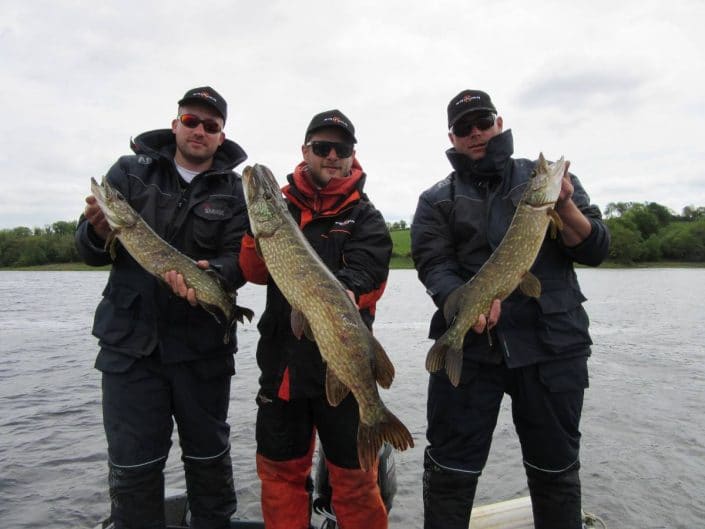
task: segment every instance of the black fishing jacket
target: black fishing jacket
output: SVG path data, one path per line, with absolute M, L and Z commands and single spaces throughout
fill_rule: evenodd
M 190 184 L 181 178 L 174 163 L 176 146 L 172 130 L 165 129 L 142 133 L 131 144 L 134 155 L 123 156 L 112 166 L 106 176 L 112 186 L 121 192 L 130 204 L 155 231 L 160 236 L 183 253 L 196 260 L 205 259 L 229 287 L 234 289 L 245 283 L 237 263 L 242 237 L 249 225 L 240 178 L 232 169 L 247 158 L 241 146 L 227 139 L 216 152 L 212 168 L 196 176 Z M 223 343 L 225 328 L 200 306 L 194 308 L 184 299 L 174 294 L 167 285 L 146 272 L 119 243 L 114 263 L 90 224 L 82 215 L 75 236 L 78 250 L 86 263 L 93 266 L 112 264 L 110 275 L 94 317 L 93 334 L 99 339 L 100 351 L 95 365 L 101 370 L 120 371 L 128 368 L 135 358 L 151 355 L 156 349 L 165 364 L 233 354 L 237 350 L 234 328 L 229 345 Z
M 454 170 L 450 175 L 421 194 L 411 227 L 412 256 L 420 279 L 438 308 L 431 321 L 429 337 L 437 340 L 447 328 L 442 309 L 449 294 L 476 274 L 504 237 L 535 163 L 526 159 L 513 159 L 513 140 L 510 129 L 490 139 L 486 156 L 476 162 L 450 148 L 446 153 Z M 588 317 L 581 304 L 586 300 L 580 289 L 573 266 L 574 262 L 597 267 L 607 255 L 610 237 L 598 208 L 590 203 L 589 198 L 576 176 L 571 175 L 574 188 L 573 200 L 590 221 L 592 233 L 576 247 L 566 247 L 559 238 L 546 238 L 531 272 L 541 281 L 542 293 L 538 299 L 528 297 L 517 290 L 503 302 L 500 319 L 493 333 L 492 348 L 486 332 L 482 336 L 470 331 L 464 341 L 464 367 L 480 362 L 497 363 L 503 359 L 509 367 L 517 367 L 559 358 L 589 355 L 592 342 L 588 332 Z
M 384 218 L 363 192 L 365 177 L 364 172 L 351 193 L 335 204 L 315 211 L 300 192 L 292 175 L 288 176 L 289 185 L 284 187 L 290 213 L 300 226 L 306 238 L 325 264 L 347 289 L 354 293 L 363 321 L 371 328 L 374 318 L 377 300 L 381 297 L 387 282 L 392 243 Z M 258 323 L 258 328 L 261 335 L 257 350 L 257 360 L 261 372 L 260 385 L 265 395 L 277 395 L 284 400 L 321 396 L 324 392 L 324 364 L 317 345 L 306 337 L 296 338 L 291 329 L 291 307 L 271 277 L 266 272 L 266 267 L 256 253 L 252 236 L 246 235 L 240 258 L 245 277 L 251 282 L 267 284 L 266 307 Z

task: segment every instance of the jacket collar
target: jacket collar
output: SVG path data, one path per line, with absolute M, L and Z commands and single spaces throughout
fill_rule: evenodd
M 144 154 L 156 159 L 165 159 L 172 160 L 176 151 L 176 145 L 173 133 L 171 129 L 160 129 L 142 133 L 132 140 L 131 138 L 131 149 L 137 154 Z M 238 144 L 233 141 L 226 139 L 216 152 L 214 156 L 214 160 L 211 171 L 228 171 L 233 169 L 238 165 L 246 160 L 247 156 L 245 152 Z
M 467 156 L 458 152 L 453 148 L 447 150 L 446 154 L 453 168 L 460 177 L 465 177 L 478 182 L 492 183 L 501 179 L 506 165 L 513 153 L 513 138 L 511 129 L 509 129 L 493 137 L 488 141 L 485 156 L 479 160 L 475 161 L 471 159 Z

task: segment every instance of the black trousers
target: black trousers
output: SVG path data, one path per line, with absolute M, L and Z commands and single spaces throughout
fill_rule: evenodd
M 537 504 L 541 502 L 556 506 L 562 505 L 564 521 L 562 527 L 574 527 L 580 516 L 580 486 L 578 476 L 580 435 L 579 426 L 585 389 L 588 385 L 586 357 L 579 357 L 512 369 L 503 365 L 479 364 L 465 367 L 471 374 L 457 387 L 452 386 L 444 373 L 430 375 L 427 408 L 428 423 L 424 483 L 424 498 L 426 506 L 425 527 L 456 527 L 448 524 L 448 516 L 458 520 L 458 527 L 467 525 L 477 480 L 486 463 L 503 396 L 508 393 L 512 399 L 512 416 L 520 442 L 535 511 L 539 517 L 552 510 Z M 458 513 L 442 512 L 433 506 L 443 501 Z M 536 527 L 553 527 L 553 522 L 547 525 L 535 518 Z M 541 492 L 550 487 L 550 494 Z
M 265 457 L 274 461 L 284 461 L 303 457 L 309 450 L 313 434 L 317 432 L 327 459 L 335 465 L 345 468 L 359 468 L 357 452 L 357 433 L 359 421 L 359 412 L 357 403 L 351 393 L 336 407 L 331 406 L 324 395 L 314 398 L 285 401 L 273 395 L 268 395 L 261 392 L 258 396 L 258 408 L 256 428 L 257 452 Z
M 175 364 L 162 364 L 157 356 L 137 360 L 124 372 L 103 372 L 103 419 L 108 445 L 112 514 L 117 527 L 163 527 L 163 469 L 171 444 L 174 420 L 178 428 L 192 517 L 191 527 L 221 527 L 235 510 L 236 502 L 230 457 L 229 428 L 227 419 L 232 371 L 232 357 Z

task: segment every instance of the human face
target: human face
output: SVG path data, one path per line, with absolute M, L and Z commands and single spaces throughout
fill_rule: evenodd
M 221 132 L 209 133 L 205 131 L 203 123 L 199 123 L 195 128 L 190 128 L 185 125 L 177 118 L 172 121 L 172 130 L 175 136 L 177 148 L 175 159 L 178 164 L 188 169 L 201 171 L 209 168 L 212 164 L 212 158 L 218 148 L 225 140 L 225 135 L 222 131 L 225 122 L 218 112 L 207 106 L 189 104 L 179 107 L 179 116 L 186 114 L 194 115 L 201 120 L 212 120 L 220 124 Z
M 487 143 L 491 138 L 501 133 L 503 126 L 503 121 L 501 116 L 497 116 L 493 125 L 485 130 L 482 130 L 476 126 L 472 126 L 470 132 L 467 136 L 461 137 L 454 134 L 452 129 L 448 134 L 450 140 L 456 151 L 467 156 L 473 160 L 479 160 L 485 156 Z M 474 112 L 460 118 L 457 124 L 471 123 L 481 116 L 485 116 L 488 112 Z
M 322 141 L 344 143 L 351 144 L 350 139 L 345 132 L 337 128 L 323 128 L 313 132 L 307 142 L 307 144 L 302 146 L 302 151 L 303 157 L 309 169 L 309 173 L 314 184 L 323 187 L 334 177 L 344 177 L 349 176 L 355 154 L 354 148 L 349 157 L 341 158 L 333 147 L 326 156 L 318 156 L 313 152 L 313 148 L 310 143 L 316 141 Z

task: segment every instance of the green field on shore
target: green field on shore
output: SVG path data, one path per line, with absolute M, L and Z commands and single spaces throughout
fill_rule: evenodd
M 410 234 L 409 230 L 396 230 L 390 232 L 393 243 L 393 251 L 390 266 L 391 269 L 413 269 L 414 267 L 410 255 Z M 685 262 L 661 261 L 640 263 L 630 266 L 626 266 L 621 264 L 608 261 L 599 266 L 602 268 L 701 268 L 705 267 L 705 263 L 701 262 Z M 109 270 L 110 266 L 100 267 L 91 267 L 79 262 L 73 263 L 56 263 L 43 265 L 23 267 L 0 268 L 0 270 L 64 271 L 97 270 Z

